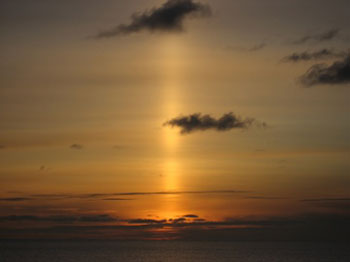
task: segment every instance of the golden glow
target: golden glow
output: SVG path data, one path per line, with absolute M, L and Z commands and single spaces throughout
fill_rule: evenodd
M 163 78 L 162 83 L 162 87 L 164 91 L 163 96 L 164 103 L 162 107 L 167 119 L 174 117 L 179 111 L 179 92 L 181 76 L 182 74 L 181 61 L 183 57 L 183 47 L 179 38 L 172 36 L 166 36 L 163 40 L 161 52 L 164 63 L 161 63 L 161 68 L 159 69 L 162 73 Z M 178 160 L 175 155 L 176 148 L 178 145 L 178 130 L 174 130 L 168 127 L 163 129 L 163 142 L 165 149 L 164 169 L 164 174 L 165 178 L 164 183 L 164 190 L 169 191 L 178 190 L 179 164 Z
M 178 189 L 178 177 L 179 173 L 178 167 L 178 163 L 176 159 L 174 159 L 168 158 L 170 159 L 165 159 L 163 168 L 165 176 L 164 186 L 164 190 L 167 191 L 177 191 Z

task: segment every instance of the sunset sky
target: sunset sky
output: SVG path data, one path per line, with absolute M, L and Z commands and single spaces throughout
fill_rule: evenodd
M 36 238 L 169 239 L 342 239 L 350 229 L 350 135 L 350 39 L 349 18 L 350 2 L 346 0 L 135 0 L 73 0 L 67 1 L 45 0 L 12 0 L 0 2 L 0 35 L 0 238 Z

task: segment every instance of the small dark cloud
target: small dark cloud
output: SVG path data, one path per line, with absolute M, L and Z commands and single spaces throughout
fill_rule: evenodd
M 73 144 L 69 147 L 72 149 L 79 150 L 81 150 L 85 147 L 83 145 L 79 144 Z
M 303 37 L 295 41 L 294 40 L 294 44 L 303 44 L 309 42 L 309 41 L 322 42 L 331 40 L 335 38 L 339 35 L 340 30 L 338 29 L 332 29 L 325 32 L 314 34 L 310 34 Z
M 297 62 L 314 60 L 327 59 L 332 58 L 343 57 L 347 54 L 343 52 L 334 52 L 333 50 L 327 49 L 323 49 L 318 51 L 310 52 L 306 51 L 299 53 L 294 53 L 283 58 L 281 62 Z
M 128 35 L 132 33 L 136 33 L 141 31 L 160 32 L 180 32 L 184 31 L 184 20 L 191 15 L 199 17 L 210 16 L 211 14 L 211 10 L 209 6 L 192 0 L 169 0 L 160 7 L 151 9 L 142 13 L 134 13 L 131 17 L 131 22 L 128 24 L 121 24 L 109 30 L 103 31 L 99 33 L 94 37 L 98 39 L 114 37 L 122 35 Z
M 3 145 L 0 145 L 0 150 L 3 149 L 7 148 Z
M 186 214 L 188 215 L 184 215 L 183 217 L 188 218 L 198 218 L 198 216 L 194 214 Z
M 318 64 L 314 65 L 302 76 L 301 76 L 300 80 L 303 85 L 308 87 L 316 85 L 327 84 L 331 85 L 342 84 L 346 84 L 350 83 L 350 54 L 342 60 L 334 62 L 333 64 L 329 66 L 324 64 Z
M 254 123 L 264 127 L 266 126 L 266 124 L 257 122 L 254 118 L 242 118 L 230 112 L 225 114 L 221 117 L 217 119 L 207 114 L 203 115 L 199 113 L 192 114 L 188 116 L 180 116 L 172 119 L 168 121 L 163 124 L 164 126 L 179 127 L 181 134 L 187 134 L 191 133 L 195 131 L 203 131 L 212 129 L 218 131 L 228 131 L 234 129 L 245 129 L 250 127 Z

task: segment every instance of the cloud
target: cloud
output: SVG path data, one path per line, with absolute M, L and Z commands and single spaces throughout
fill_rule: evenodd
M 334 62 L 332 65 L 328 66 L 324 64 L 317 64 L 312 66 L 300 79 L 301 83 L 305 86 L 311 86 L 325 84 L 335 85 L 336 84 L 345 84 L 350 83 L 350 54 L 342 60 Z
M 3 149 L 7 148 L 3 145 L 0 145 L 0 150 Z
M 81 150 L 85 147 L 83 145 L 79 144 L 73 144 L 69 147 L 72 149 L 79 150 Z
M 16 215 L 4 216 L 0 217 L 0 221 L 16 222 L 23 221 L 47 222 L 62 223 L 86 222 L 92 222 L 96 223 L 101 222 L 114 222 L 119 220 L 106 214 L 97 214 L 95 215 L 57 215 L 47 216 L 25 215 Z
M 350 214 L 346 213 L 329 213 L 327 214 L 317 213 L 299 215 L 264 217 L 241 217 L 215 221 L 208 221 L 204 219 L 197 219 L 198 221 L 183 220 L 175 222 L 172 220 L 135 219 L 121 220 L 106 215 L 102 217 L 97 216 L 95 225 L 90 220 L 85 223 L 74 223 L 85 219 L 80 216 L 59 216 L 39 217 L 30 215 L 24 216 L 12 216 L 0 217 L 0 221 L 7 222 L 19 222 L 26 221 L 31 222 L 38 221 L 37 225 L 33 223 L 24 227 L 20 228 L 16 226 L 7 226 L 1 228 L 2 238 L 20 239 L 34 237 L 38 239 L 70 239 L 75 238 L 79 239 L 83 238 L 88 239 L 118 239 L 122 240 L 131 239 L 135 240 L 152 239 L 209 240 L 224 240 L 279 241 L 347 241 L 350 233 L 350 226 L 349 224 Z M 55 226 L 42 226 L 42 221 L 57 222 Z M 161 230 L 151 230 L 153 229 L 163 229 Z
M 266 46 L 266 44 L 265 43 L 261 43 L 250 47 L 239 47 L 227 46 L 226 49 L 229 50 L 235 51 L 250 52 L 254 52 L 259 51 L 265 48 Z
M 198 218 L 198 216 L 194 214 L 188 214 L 186 215 L 182 216 L 185 218 Z
M 207 114 L 203 115 L 199 113 L 192 114 L 188 116 L 180 116 L 172 119 L 168 121 L 163 124 L 164 126 L 179 127 L 181 134 L 187 134 L 191 133 L 195 131 L 203 131 L 211 129 L 218 131 L 228 131 L 234 129 L 245 129 L 249 127 L 255 123 L 261 126 L 265 127 L 267 125 L 264 123 L 258 123 L 255 119 L 251 118 L 247 118 L 243 119 L 231 112 L 224 114 L 221 118 L 216 119 Z
M 316 199 L 303 199 L 300 201 L 305 202 L 321 202 L 336 201 L 350 201 L 350 198 L 320 198 Z
M 325 32 L 316 34 L 310 34 L 303 37 L 295 41 L 294 44 L 303 44 L 310 41 L 322 42 L 331 40 L 335 38 L 339 35 L 340 30 L 338 29 L 332 29 Z
M 165 219 L 160 220 L 150 219 L 131 219 L 127 221 L 130 224 L 163 224 L 167 222 L 167 220 Z
M 260 43 L 262 44 L 259 44 L 247 49 L 247 51 L 252 52 L 258 51 L 266 47 L 266 44 L 264 43 Z
M 13 202 L 19 202 L 24 201 L 33 200 L 32 198 L 24 197 L 13 197 L 11 198 L 0 198 L 0 201 Z
M 331 50 L 327 49 L 323 49 L 318 51 L 310 52 L 306 51 L 299 53 L 294 53 L 283 58 L 281 62 L 296 62 L 313 60 L 324 59 L 332 58 L 343 57 L 346 55 L 344 52 L 335 52 Z
M 211 16 L 211 10 L 209 6 L 192 0 L 169 0 L 160 7 L 149 10 L 142 13 L 134 13 L 131 17 L 131 22 L 128 24 L 121 24 L 109 30 L 103 31 L 99 33 L 94 37 L 98 39 L 103 38 L 108 38 L 135 33 L 142 31 L 148 31 L 153 32 L 157 31 L 162 32 L 180 32 L 184 31 L 184 27 L 183 23 L 186 18 L 191 15 L 195 15 L 198 17 Z
M 133 199 L 119 198 L 106 198 L 101 200 L 108 201 L 126 201 L 135 200 Z
M 131 198 L 123 198 L 121 197 L 133 196 L 170 195 L 181 195 L 185 194 L 202 195 L 206 195 L 211 194 L 215 195 L 226 194 L 241 194 L 252 193 L 251 191 L 235 190 L 208 190 L 204 191 L 172 191 L 138 192 L 100 193 L 80 194 L 19 194 L 15 196 L 7 198 L 0 198 L 0 201 L 25 201 L 30 200 L 34 201 L 41 200 L 51 200 L 49 201 L 58 200 L 75 199 L 88 200 L 95 199 L 93 200 L 114 201 L 123 201 L 136 200 Z

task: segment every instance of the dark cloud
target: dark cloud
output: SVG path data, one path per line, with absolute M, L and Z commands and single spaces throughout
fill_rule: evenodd
M 195 131 L 203 131 L 211 129 L 218 131 L 228 131 L 234 129 L 245 129 L 249 127 L 255 123 L 262 126 L 266 126 L 266 123 L 258 123 L 255 119 L 251 118 L 246 118 L 244 119 L 230 112 L 217 119 L 212 117 L 209 115 L 203 115 L 199 113 L 192 114 L 188 116 L 180 116 L 176 118 L 172 119 L 168 121 L 163 124 L 164 126 L 179 127 L 181 134 L 187 134 L 191 133 Z
M 174 224 L 181 223 L 185 222 L 186 220 L 186 218 L 185 217 L 181 217 L 181 218 L 172 219 L 170 222 Z
M 0 150 L 3 149 L 7 148 L 3 145 L 0 145 Z
M 131 17 L 131 22 L 128 24 L 121 24 L 109 30 L 103 31 L 97 34 L 94 38 L 107 38 L 134 33 L 142 31 L 148 31 L 153 32 L 157 31 L 162 32 L 180 32 L 184 30 L 183 22 L 189 15 L 196 15 L 199 17 L 207 16 L 211 15 L 211 10 L 209 6 L 192 0 L 169 0 L 160 7 L 149 10 L 142 13 L 134 13 Z
M 325 84 L 333 85 L 338 84 L 345 84 L 350 83 L 350 54 L 343 59 L 344 60 L 334 62 L 332 65 L 328 66 L 324 64 L 317 64 L 312 66 L 300 79 L 301 83 L 305 86 L 311 86 Z
M 332 58 L 343 57 L 347 54 L 343 52 L 334 52 L 333 50 L 325 49 L 324 49 L 312 52 L 305 51 L 300 53 L 294 53 L 283 58 L 281 62 L 296 62 L 313 60 L 326 59 Z
M 329 213 L 327 214 L 315 213 L 313 214 L 304 214 L 292 216 L 278 217 L 248 217 L 234 218 L 218 221 L 207 221 L 204 219 L 196 219 L 199 221 L 181 220 L 165 220 L 141 219 L 119 220 L 109 216 L 96 218 L 96 222 L 102 222 L 94 224 L 84 223 L 86 224 L 71 223 L 71 225 L 64 225 L 73 222 L 84 220 L 84 218 L 79 217 L 74 219 L 70 216 L 53 216 L 44 218 L 30 215 L 26 216 L 14 216 L 0 217 L 0 221 L 9 222 L 36 221 L 40 222 L 47 221 L 59 222 L 58 225 L 47 227 L 42 226 L 38 227 L 21 228 L 5 226 L 1 228 L 2 237 L 11 238 L 19 238 L 32 237 L 45 239 L 58 237 L 62 239 L 66 238 L 105 239 L 118 239 L 122 240 L 131 239 L 137 240 L 146 239 L 170 239 L 193 240 L 209 240 L 232 241 L 232 240 L 247 241 L 347 241 L 350 233 L 349 214 Z M 107 222 L 115 222 L 107 226 Z M 87 222 L 93 222 L 90 218 Z M 150 230 L 152 229 L 164 229 L 162 230 Z
M 294 44 L 303 44 L 310 41 L 322 42 L 331 40 L 335 38 L 339 35 L 340 30 L 338 29 L 332 29 L 330 30 L 322 33 L 314 34 L 310 34 L 303 37 L 295 41 Z
M 194 214 L 188 214 L 186 215 L 182 216 L 185 218 L 198 218 L 198 216 Z
M 73 144 L 69 147 L 72 149 L 79 150 L 81 150 L 85 147 L 83 145 L 79 144 Z
M 126 221 L 130 224 L 164 224 L 168 221 L 165 219 L 160 220 L 150 219 L 131 219 Z
M 267 200 L 283 200 L 288 198 L 281 197 L 277 197 L 261 196 L 248 196 L 244 198 L 247 199 L 252 199 Z

